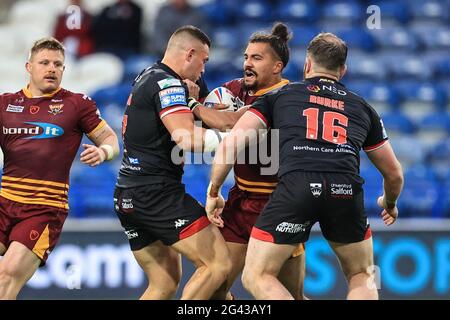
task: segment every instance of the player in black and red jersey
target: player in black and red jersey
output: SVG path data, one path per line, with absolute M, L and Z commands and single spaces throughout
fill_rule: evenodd
M 149 286 L 140 299 L 171 299 L 177 291 L 181 275 L 181 253 L 195 264 L 196 270 L 184 288 L 181 299 L 209 299 L 225 281 L 231 265 L 226 244 L 218 229 L 210 223 L 201 204 L 185 191 L 184 185 L 181 181 L 183 173 L 183 151 L 215 150 L 219 142 L 217 134 L 213 130 L 196 127 L 190 106 L 198 103 L 200 88 L 194 83 L 199 80 L 209 56 L 210 39 L 199 29 L 192 26 L 184 26 L 175 31 L 169 41 L 163 60 L 146 69 L 135 81 L 125 112 L 123 126 L 124 153 L 114 196 L 115 210 L 129 240 L 130 247 L 137 261 L 144 271 L 149 280 Z
M 348 299 L 376 299 L 378 294 L 373 278 L 373 253 L 371 233 L 363 202 L 363 180 L 359 175 L 359 153 L 362 148 L 384 177 L 384 195 L 378 199 L 378 204 L 383 208 L 382 217 L 387 225 L 393 224 L 398 214 L 396 203 L 403 185 L 402 169 L 389 143 L 381 119 L 373 108 L 339 82 L 346 70 L 347 47 L 344 41 L 329 33 L 321 33 L 309 43 L 304 70 L 304 82 L 286 85 L 276 93 L 263 96 L 239 120 L 229 135 L 219 146 L 215 157 L 206 207 L 210 220 L 217 224 L 221 223 L 218 192 L 235 159 L 234 151 L 240 152 L 246 145 L 246 130 L 270 128 L 279 130 L 280 159 L 279 182 L 268 203 L 253 228 L 248 248 L 243 275 L 243 285 L 258 299 L 293 299 L 292 295 L 276 278 L 282 266 L 299 244 L 307 241 L 313 224 L 319 222 L 324 236 L 329 242 L 339 260 L 349 283 Z
M 0 96 L 0 120 L 2 127 L 0 134 L 0 144 L 5 156 L 0 197 L 0 254 L 5 256 L 0 260 L 0 299 L 15 299 L 21 288 L 31 277 L 39 266 L 44 264 L 59 238 L 62 227 L 68 213 L 69 172 L 84 132 L 95 145 L 82 144 L 85 150 L 81 153 L 81 162 L 91 166 L 96 166 L 106 160 L 110 160 L 118 154 L 119 148 L 116 134 L 101 118 L 94 101 L 85 95 L 71 92 L 60 87 L 64 68 L 64 46 L 54 38 L 45 38 L 35 42 L 31 49 L 26 68 L 31 77 L 27 87 L 15 93 L 4 94 Z

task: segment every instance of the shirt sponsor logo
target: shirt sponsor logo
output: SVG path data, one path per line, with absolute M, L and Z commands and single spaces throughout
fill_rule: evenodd
M 139 159 L 137 158 L 128 157 L 129 160 L 131 164 L 135 165 L 139 165 Z
M 122 205 L 121 203 L 122 209 L 127 210 L 133 209 L 134 207 L 132 201 L 132 199 L 122 199 Z
M 3 134 L 16 135 L 33 135 L 29 137 L 23 139 L 40 139 L 53 138 L 58 137 L 64 134 L 64 130 L 60 127 L 56 125 L 47 123 L 35 122 L 26 122 L 26 124 L 35 125 L 32 127 L 7 128 L 3 126 Z
M 322 184 L 320 183 L 310 183 L 310 189 L 314 197 L 316 197 L 316 198 L 320 196 L 322 192 Z
M 159 95 L 162 109 L 173 106 L 180 105 L 186 105 L 186 98 L 185 91 L 183 87 L 173 87 L 175 88 L 171 88 L 165 89 L 159 92 Z
M 161 89 L 165 89 L 172 86 L 181 86 L 181 83 L 179 79 L 173 78 L 167 78 L 162 80 L 161 80 L 157 82 L 159 86 Z
M 307 221 L 303 224 L 294 224 L 296 223 L 283 222 L 278 225 L 277 224 L 276 231 L 284 233 L 294 233 L 305 232 L 306 230 L 310 225 L 310 221 Z
M 343 90 L 337 89 L 335 86 L 331 85 L 330 86 L 322 85 L 322 89 L 325 90 L 327 90 L 334 93 L 335 94 L 341 95 L 343 96 L 347 95 L 347 92 Z
M 23 112 L 24 106 L 20 106 L 9 104 L 6 110 L 8 112 L 20 113 Z
M 336 184 L 332 183 L 331 185 L 330 183 L 331 193 L 331 197 L 338 198 L 351 198 L 353 195 L 352 185 L 350 184 Z

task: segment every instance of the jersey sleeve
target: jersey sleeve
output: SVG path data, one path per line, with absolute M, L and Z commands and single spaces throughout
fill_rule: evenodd
M 98 130 L 102 128 L 106 123 L 101 117 L 100 112 L 97 107 L 95 102 L 88 96 L 84 95 L 85 96 L 80 96 L 80 110 L 79 112 L 80 116 L 78 125 L 81 129 L 81 131 L 89 135 L 93 134 Z
M 388 141 L 388 137 L 381 118 L 373 108 L 369 107 L 369 114 L 371 125 L 370 131 L 369 131 L 365 141 L 362 147 L 364 151 L 368 152 L 373 151 L 381 147 Z
M 189 95 L 186 87 L 182 85 L 181 81 L 173 78 L 169 78 L 158 81 L 158 91 L 154 97 L 154 101 L 158 112 L 161 119 L 166 116 L 173 113 L 191 113 L 191 111 L 187 105 L 187 99 Z M 161 83 L 166 84 L 161 86 Z
M 256 100 L 252 105 L 248 111 L 254 114 L 263 123 L 266 128 L 268 128 L 272 126 L 272 108 L 270 99 L 270 95 L 264 95 Z

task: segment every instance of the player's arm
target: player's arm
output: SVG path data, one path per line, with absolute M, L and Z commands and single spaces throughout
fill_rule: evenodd
M 197 152 L 210 152 L 215 150 L 221 141 L 224 135 L 212 129 L 206 129 L 196 126 L 195 127 L 193 114 L 188 109 L 188 112 L 172 113 L 167 115 L 162 118 L 163 123 L 171 135 L 172 138 L 179 147 L 186 151 Z
M 384 222 L 388 225 L 392 224 L 396 219 L 398 215 L 398 212 L 396 204 L 398 198 L 402 190 L 404 181 L 402 168 L 394 153 L 394 152 L 388 140 L 380 148 L 370 151 L 366 151 L 368 157 L 380 172 L 384 179 L 384 195 L 378 199 L 378 204 L 385 209 L 382 214 Z
M 192 110 L 196 117 L 203 121 L 209 128 L 214 128 L 223 131 L 233 128 L 233 127 L 249 107 L 244 107 L 235 112 L 224 112 L 210 108 L 204 106 L 199 104 Z
M 224 182 L 226 177 L 234 164 L 237 156 L 248 144 L 255 143 L 257 140 L 259 129 L 267 128 L 260 119 L 251 112 L 246 112 L 238 121 L 233 128 L 230 133 L 218 146 L 211 170 L 211 179 L 207 194 L 207 202 L 205 208 L 211 222 L 218 226 L 223 226 L 223 222 L 220 216 L 222 208 L 217 205 L 217 202 L 220 201 L 220 189 Z
M 95 130 L 87 135 L 90 140 L 95 144 L 93 145 L 85 144 L 81 145 L 86 149 L 80 154 L 80 160 L 84 163 L 91 166 L 96 166 L 105 161 L 113 160 L 120 152 L 117 135 L 115 133 L 105 121 L 103 126 Z

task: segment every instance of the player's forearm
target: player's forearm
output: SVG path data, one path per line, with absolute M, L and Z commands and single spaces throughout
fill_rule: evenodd
M 105 154 L 105 160 L 109 161 L 115 158 L 119 155 L 120 151 L 118 140 L 117 136 L 114 134 L 110 134 L 97 146 L 101 149 L 102 149 Z
M 213 163 L 211 171 L 211 182 L 210 195 L 214 197 L 218 193 L 234 163 L 236 158 L 234 154 L 234 146 L 231 146 L 231 148 L 227 148 L 227 138 L 225 138 L 223 142 L 218 146 L 216 154 Z
M 394 170 L 384 176 L 384 192 L 385 198 L 388 204 L 391 203 L 395 203 L 400 195 L 401 191 L 402 191 L 404 182 L 402 168 L 399 162 Z
M 227 129 L 231 129 L 238 120 L 241 115 L 240 113 L 230 112 L 221 112 L 201 105 L 196 107 L 193 111 L 196 117 L 206 124 L 209 128 L 213 128 L 222 131 L 226 131 Z

